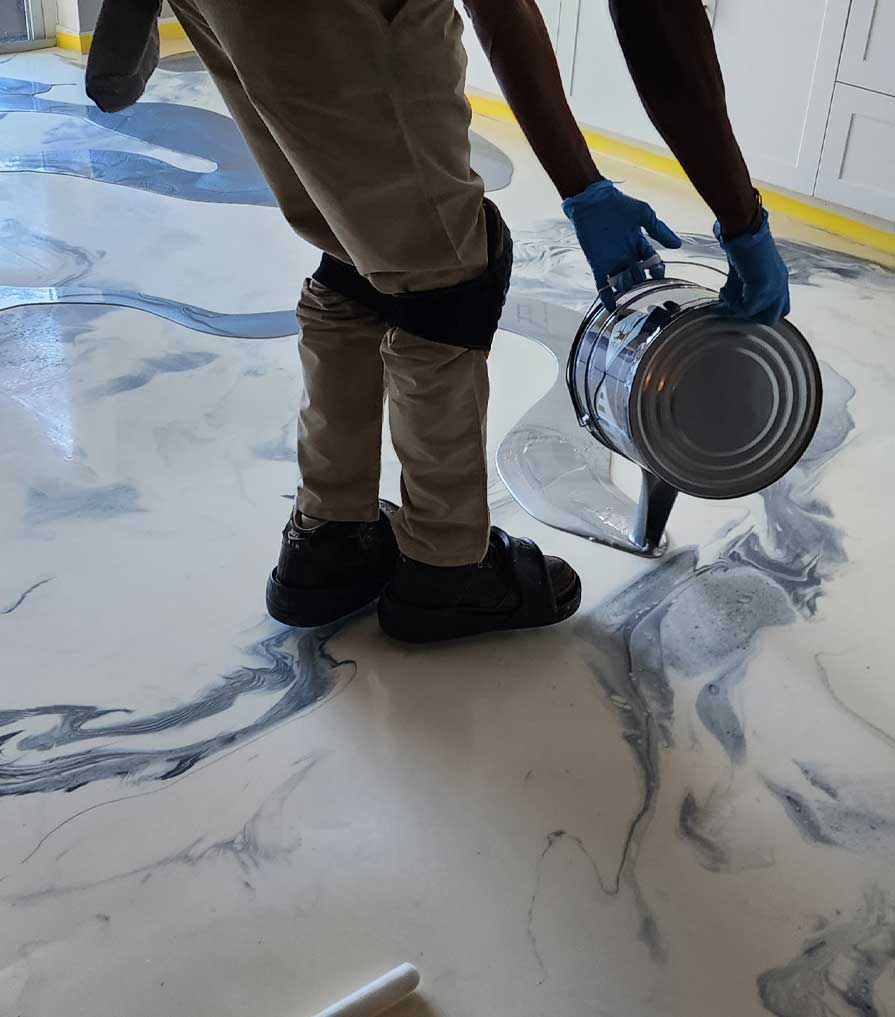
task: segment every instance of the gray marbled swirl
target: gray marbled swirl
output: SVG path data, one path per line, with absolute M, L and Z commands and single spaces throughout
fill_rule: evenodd
M 855 390 L 828 365 L 824 365 L 825 409 L 815 442 L 800 464 L 780 482 L 762 493 L 765 521 L 738 528 L 706 561 L 695 546 L 676 550 L 624 589 L 617 591 L 577 626 L 578 635 L 591 646 L 594 656 L 594 672 L 618 712 L 619 722 L 643 775 L 643 799 L 632 823 L 622 867 L 633 858 L 655 804 L 660 781 L 660 750 L 672 744 L 673 685 L 678 681 L 700 681 L 696 714 L 736 766 L 746 759 L 748 740 L 730 694 L 746 677 L 758 635 L 769 626 L 789 625 L 812 616 L 825 585 L 845 559 L 841 531 L 833 524 L 831 509 L 814 495 L 818 474 L 842 446 L 854 424 L 847 408 Z M 723 843 L 714 842 L 700 816 L 701 804 L 690 794 L 682 803 L 679 827 L 707 868 L 721 869 L 727 856 Z
M 847 380 L 824 364 L 825 407 L 817 435 L 796 469 L 760 495 L 762 510 L 737 520 L 705 547 L 681 547 L 609 597 L 575 627 L 590 649 L 588 658 L 642 774 L 643 796 L 634 811 L 614 878 L 603 880 L 604 892 L 614 892 L 625 881 L 640 905 L 645 929 L 652 917 L 635 878 L 636 857 L 654 811 L 661 780 L 661 752 L 673 743 L 674 686 L 683 680 L 700 682 L 695 712 L 736 768 L 748 759 L 748 737 L 732 692 L 748 678 L 759 635 L 768 628 L 811 622 L 826 588 L 846 560 L 843 533 L 835 524 L 833 509 L 816 494 L 819 477 L 846 444 L 854 425 L 849 406 L 855 392 Z M 859 800 L 858 785 L 809 761 L 801 769 L 815 798 L 768 781 L 769 788 L 804 835 L 815 842 L 863 850 L 884 850 L 895 846 L 895 805 L 876 788 Z M 526 318 L 536 324 L 531 336 L 549 347 L 562 366 L 569 347 L 551 332 L 549 315 L 537 310 L 546 296 L 582 311 L 593 297 L 588 277 L 573 265 L 581 260 L 568 226 L 551 223 L 525 232 L 517 241 L 518 270 L 504 326 L 523 335 Z M 512 478 L 533 488 L 540 484 L 544 498 L 553 500 L 558 515 L 573 505 L 586 505 L 589 484 L 593 506 L 605 496 L 583 451 L 560 394 L 564 381 L 559 373 L 553 390 L 523 418 L 504 440 L 519 447 L 523 459 L 533 449 L 538 455 Z M 773 864 L 769 851 L 733 843 L 727 827 L 731 814 L 724 789 L 718 785 L 703 799 L 688 791 L 680 805 L 678 828 L 705 869 L 723 871 Z M 782 246 L 796 283 L 817 285 L 824 276 L 866 281 L 878 288 L 892 288 L 895 275 L 879 265 L 786 242 Z M 722 256 L 713 238 L 687 237 L 689 252 L 719 260 Z M 661 937 L 654 927 L 650 939 L 653 956 L 661 955 Z M 576 528 L 586 518 L 577 508 Z
M 69 703 L 50 704 L 24 709 L 0 710 L 0 743 L 5 748 L 0 759 L 0 797 L 55 791 L 72 791 L 89 782 L 112 779 L 135 783 L 170 779 L 184 773 L 211 756 L 237 746 L 301 712 L 335 692 L 354 676 L 354 662 L 335 660 L 326 647 L 337 628 L 317 631 L 280 628 L 246 648 L 245 653 L 255 661 L 212 679 L 204 690 L 163 711 L 137 714 L 125 704 L 110 706 Z M 253 719 L 209 737 L 190 738 L 191 727 L 209 717 L 223 715 L 240 703 L 244 707 L 247 701 L 258 706 Z M 142 746 L 146 735 L 168 733 L 167 747 L 153 749 Z M 172 731 L 179 734 L 171 746 Z
M 806 941 L 800 954 L 784 965 L 765 972 L 758 979 L 759 994 L 764 1008 L 777 1017 L 884 1017 L 891 1011 L 874 992 L 880 977 L 895 960 L 895 911 L 888 896 L 879 889 L 872 889 L 852 919 L 822 924 L 823 929 Z

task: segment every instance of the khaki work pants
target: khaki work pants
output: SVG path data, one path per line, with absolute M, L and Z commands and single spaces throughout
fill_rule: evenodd
M 461 22 L 451 0 L 172 0 L 172 7 L 220 91 L 293 229 L 318 248 L 353 265 L 382 293 L 401 293 L 451 286 L 482 274 L 488 263 L 482 181 L 469 166 L 469 108 L 464 96 L 466 56 L 461 43 Z M 348 521 L 377 519 L 383 401 L 388 396 L 391 435 L 402 466 L 402 507 L 393 525 L 404 554 L 433 565 L 457 565 L 480 561 L 487 547 L 489 524 L 484 423 L 489 393 L 485 352 L 435 342 L 389 327 L 370 310 L 312 280 L 306 282 L 298 309 L 302 332 L 299 346 L 305 385 L 299 432 L 299 510 L 317 518 Z

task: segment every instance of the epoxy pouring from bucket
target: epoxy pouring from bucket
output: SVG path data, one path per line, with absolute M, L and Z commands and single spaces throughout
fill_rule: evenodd
M 814 433 L 822 406 L 819 367 L 803 336 L 787 321 L 768 327 L 719 315 L 717 291 L 684 279 L 666 278 L 647 281 L 619 297 L 617 307 L 609 312 L 598 299 L 582 319 L 581 314 L 511 289 L 500 328 L 526 337 L 549 350 L 558 363 L 567 365 L 565 385 L 558 381 L 509 431 L 497 448 L 497 468 L 510 493 L 525 511 L 549 526 L 637 555 L 661 556 L 667 543 L 663 531 L 679 491 L 707 498 L 737 498 L 773 483 L 797 462 Z M 611 459 L 618 454 L 639 466 L 642 480 L 638 501 L 632 500 L 615 482 Z M 726 274 L 711 266 L 694 262 L 668 261 L 674 265 Z
M 411 964 L 405 962 L 324 1010 L 317 1013 L 313 1017 L 379 1017 L 404 999 L 416 989 L 420 981 L 419 971 Z
M 771 326 L 732 318 L 717 312 L 718 294 L 690 281 L 668 278 L 645 281 L 619 298 L 616 308 L 608 311 L 598 299 L 587 314 L 572 346 L 566 376 L 577 419 L 603 446 L 642 467 L 642 491 L 627 550 L 654 556 L 661 547 L 662 534 L 678 491 L 708 499 L 736 498 L 759 491 L 780 479 L 802 456 L 818 425 L 822 396 L 819 366 L 803 335 L 786 319 Z

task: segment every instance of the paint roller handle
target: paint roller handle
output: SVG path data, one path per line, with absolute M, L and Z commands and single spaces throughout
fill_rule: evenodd
M 378 1017 L 394 1006 L 415 990 L 420 981 L 419 971 L 412 964 L 403 963 L 322 1011 L 313 1017 Z

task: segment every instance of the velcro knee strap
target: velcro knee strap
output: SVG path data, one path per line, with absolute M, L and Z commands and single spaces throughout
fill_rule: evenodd
M 496 207 L 485 198 L 489 264 L 485 272 L 473 279 L 450 287 L 390 295 L 379 292 L 352 266 L 324 254 L 320 266 L 312 276 L 316 281 L 373 310 L 388 324 L 429 340 L 474 349 L 490 350 L 508 291 L 512 266 L 512 238 Z

